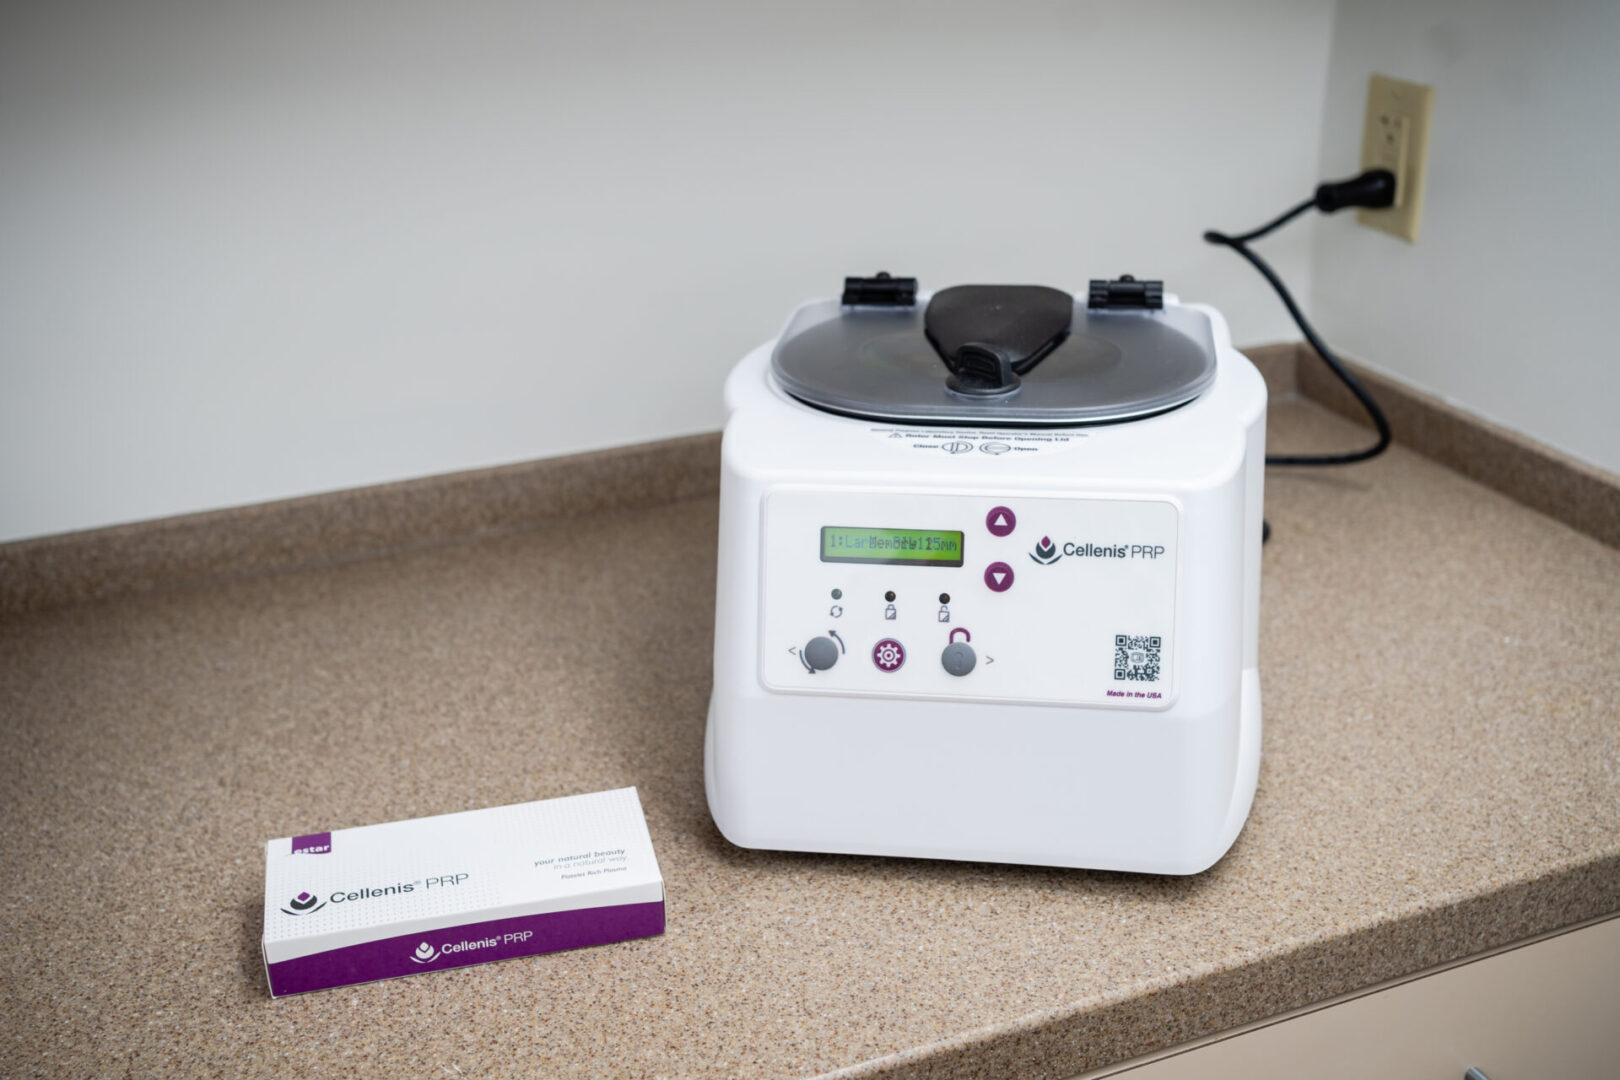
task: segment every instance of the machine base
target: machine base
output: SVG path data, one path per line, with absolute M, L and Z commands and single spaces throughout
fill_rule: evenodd
M 1216 840 L 1195 852 L 1181 852 L 1167 858 L 1163 852 L 1143 851 L 1138 858 L 1087 858 L 1083 851 L 1094 846 L 1095 836 L 1076 837 L 1076 854 L 1034 857 L 1011 846 L 1004 849 L 980 846 L 969 849 L 892 844 L 878 839 L 870 843 L 818 843 L 802 840 L 753 843 L 743 841 L 745 830 L 719 798 L 716 787 L 714 700 L 711 696 L 705 741 L 705 788 L 711 815 L 727 840 L 741 848 L 974 861 L 1165 874 L 1183 876 L 1199 873 L 1217 863 L 1235 842 L 1246 821 L 1256 791 L 1262 730 L 1260 690 L 1257 668 L 1247 668 L 1242 673 L 1239 709 L 1238 739 L 1229 801 Z M 1087 827 L 1094 831 L 1111 827 L 1107 821 Z M 1008 829 L 1010 843 L 1016 842 L 1017 826 Z

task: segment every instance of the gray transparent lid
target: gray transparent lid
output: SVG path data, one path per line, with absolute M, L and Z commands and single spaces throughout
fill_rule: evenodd
M 804 402 L 833 412 L 886 421 L 975 425 L 1065 426 L 1111 422 L 1149 415 L 1186 403 L 1205 389 L 1215 377 L 1215 354 L 1209 321 L 1203 314 L 1177 306 L 1155 311 L 1091 311 L 1076 301 L 1070 336 L 1028 370 L 1012 393 L 991 397 L 962 394 L 946 386 L 950 373 L 924 332 L 924 304 L 904 308 L 846 307 L 830 299 L 805 306 L 795 315 L 774 349 L 771 368 L 784 389 Z

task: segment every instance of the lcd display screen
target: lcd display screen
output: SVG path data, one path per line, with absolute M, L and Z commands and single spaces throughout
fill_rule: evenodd
M 822 526 L 820 558 L 824 562 L 961 567 L 964 560 L 964 533 L 960 531 L 832 526 Z

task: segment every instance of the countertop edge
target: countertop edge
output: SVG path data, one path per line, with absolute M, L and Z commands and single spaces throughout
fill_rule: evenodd
M 1238 967 L 1192 974 L 1146 992 L 1100 1004 L 1047 1010 L 822 1074 L 817 1080 L 968 1080 L 1008 1076 L 1062 1080 L 1155 1053 L 1502 948 L 1596 918 L 1620 913 L 1620 851 L 1452 903 L 1326 938 L 1283 946 Z

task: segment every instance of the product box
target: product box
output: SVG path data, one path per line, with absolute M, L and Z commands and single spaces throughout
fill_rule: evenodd
M 663 884 L 635 787 L 282 839 L 267 844 L 263 951 L 272 997 L 661 934 L 664 929 Z

